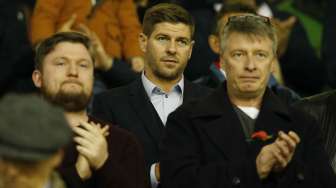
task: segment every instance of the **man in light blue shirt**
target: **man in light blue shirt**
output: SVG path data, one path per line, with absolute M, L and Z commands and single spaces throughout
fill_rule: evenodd
M 189 100 L 205 96 L 209 91 L 208 89 L 189 82 L 183 78 L 183 72 L 191 55 L 193 44 L 194 21 L 191 16 L 186 10 L 179 6 L 174 4 L 159 4 L 147 10 L 143 23 L 143 32 L 139 37 L 140 47 L 144 53 L 145 61 L 145 67 L 141 77 L 129 85 L 111 90 L 103 93 L 95 97 L 93 105 L 93 114 L 98 117 L 109 121 L 129 130 L 135 134 L 143 145 L 147 171 L 152 187 L 156 187 L 160 181 L 159 146 L 161 135 L 168 116 L 173 111 L 183 103 Z

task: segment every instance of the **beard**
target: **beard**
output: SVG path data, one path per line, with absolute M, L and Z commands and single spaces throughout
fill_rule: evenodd
M 92 93 L 91 91 L 90 94 L 86 94 L 83 90 L 83 88 L 80 92 L 74 93 L 76 92 L 68 92 L 61 88 L 57 93 L 53 93 L 48 90 L 48 88 L 42 86 L 41 89 L 42 94 L 47 100 L 56 105 L 61 107 L 67 112 L 79 112 L 85 110 L 90 101 Z
M 154 75 L 158 78 L 162 80 L 171 81 L 175 80 L 180 77 L 183 73 L 184 70 L 186 66 L 187 65 L 183 66 L 180 65 L 173 70 L 164 70 L 167 68 L 161 67 L 159 65 L 155 63 L 148 63 L 149 67 L 151 68 Z M 177 63 L 180 64 L 180 62 Z M 178 61 L 177 59 L 176 61 Z

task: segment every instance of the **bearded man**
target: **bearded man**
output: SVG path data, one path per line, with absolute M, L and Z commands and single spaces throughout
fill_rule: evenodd
M 141 188 L 146 187 L 144 167 L 144 161 L 141 149 L 134 136 L 126 131 L 111 125 L 107 125 L 102 121 L 88 115 L 86 109 L 91 97 L 94 78 L 94 50 L 88 37 L 78 33 L 70 32 L 56 34 L 48 38 L 38 45 L 36 52 L 35 69 L 32 76 L 35 86 L 39 88 L 44 98 L 49 101 L 64 108 L 67 119 L 74 132 L 74 142 L 69 145 L 65 151 L 65 155 L 64 160 L 59 170 L 68 187 L 78 188 L 93 187 L 104 188 L 117 187 L 132 188 L 137 187 Z

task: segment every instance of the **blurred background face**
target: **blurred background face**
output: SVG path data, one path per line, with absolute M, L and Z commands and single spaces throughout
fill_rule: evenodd
M 45 57 L 42 68 L 42 71 L 37 73 L 38 77 L 35 82 L 35 85 L 40 88 L 44 96 L 52 102 L 62 106 L 67 111 L 80 111 L 86 108 L 92 94 L 93 80 L 93 74 L 94 66 L 89 52 L 85 46 L 79 43 L 61 42 L 55 46 L 55 49 Z
M 181 23 L 175 24 L 165 22 L 156 24 L 153 31 L 150 36 L 142 34 L 140 39 L 141 47 L 145 54 L 146 59 L 145 72 L 146 76 L 150 78 L 154 78 L 158 79 L 171 81 L 180 79 L 189 59 L 191 55 L 192 50 L 193 42 L 191 38 L 191 31 L 189 26 Z
M 221 63 L 226 73 L 227 79 L 227 86 L 229 91 L 238 97 L 243 98 L 252 98 L 257 97 L 263 95 L 272 70 L 273 62 L 275 58 L 272 48 L 273 42 L 267 37 L 248 35 L 240 33 L 231 33 L 228 37 L 226 42 L 225 49 L 222 49 L 221 58 Z

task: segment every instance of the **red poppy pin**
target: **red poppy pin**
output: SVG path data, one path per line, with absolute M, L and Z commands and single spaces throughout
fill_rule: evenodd
M 267 132 L 263 131 L 258 131 L 254 132 L 251 136 L 251 139 L 254 140 L 258 139 L 264 141 L 265 141 L 272 138 L 272 135 L 268 135 Z

